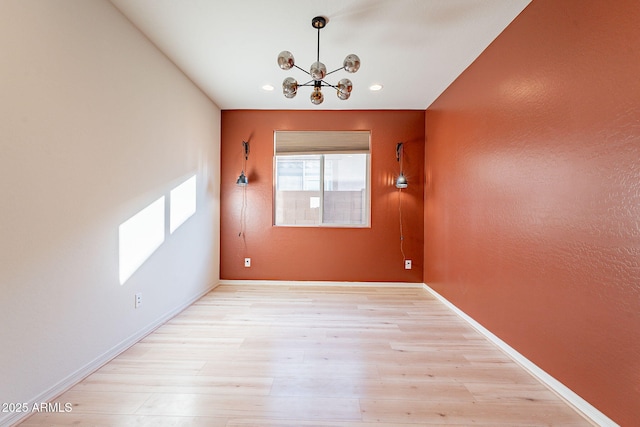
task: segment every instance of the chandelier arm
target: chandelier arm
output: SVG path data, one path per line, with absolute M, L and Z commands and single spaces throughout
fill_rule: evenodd
M 344 67 L 341 67 L 337 69 L 332 71 L 325 74 L 325 76 L 336 72 L 344 69 Z
M 338 89 L 338 87 L 334 85 L 327 83 L 326 81 L 322 80 L 323 85 L 321 86 L 327 87 L 331 87 L 335 89 Z
M 313 80 L 303 84 L 299 84 L 296 86 L 301 87 L 305 86 L 310 87 L 331 87 L 337 89 L 338 89 L 338 87 L 334 85 L 330 84 L 323 80 L 324 81 L 318 82 L 321 84 L 316 84 L 319 83 Z
M 293 66 L 298 69 L 302 71 L 308 75 L 310 75 L 310 72 L 300 67 L 296 64 L 293 65 Z

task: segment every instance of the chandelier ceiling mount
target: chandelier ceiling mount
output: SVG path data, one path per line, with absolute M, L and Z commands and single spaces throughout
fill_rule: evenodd
M 305 86 L 313 86 L 313 91 L 310 97 L 311 101 L 314 105 L 318 105 L 322 103 L 324 99 L 321 89 L 323 87 L 331 87 L 336 89 L 339 100 L 345 100 L 350 97 L 353 86 L 352 81 L 344 77 L 335 85 L 325 82 L 325 77 L 343 69 L 349 73 L 356 73 L 360 67 L 360 60 L 358 56 L 354 54 L 348 54 L 343 62 L 343 66 L 327 73 L 327 67 L 319 60 L 320 46 L 320 30 L 325 27 L 327 23 L 327 19 L 321 16 L 317 16 L 312 19 L 312 27 L 318 30 L 317 43 L 317 52 L 316 61 L 311 66 L 309 71 L 303 69 L 296 65 L 292 53 L 288 51 L 282 51 L 278 56 L 277 61 L 280 68 L 284 70 L 288 70 L 292 68 L 297 68 L 310 76 L 311 80 L 303 84 L 299 84 L 293 77 L 288 77 L 282 82 L 283 93 L 286 98 L 294 98 L 297 94 L 298 87 Z

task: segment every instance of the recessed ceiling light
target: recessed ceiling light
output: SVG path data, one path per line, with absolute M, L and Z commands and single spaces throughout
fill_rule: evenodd
M 273 86 L 269 84 L 266 84 L 262 86 L 262 89 L 265 91 L 272 91 L 274 90 L 274 86 Z
M 374 84 L 369 87 L 369 90 L 374 91 L 378 91 L 382 90 L 383 86 L 380 84 Z

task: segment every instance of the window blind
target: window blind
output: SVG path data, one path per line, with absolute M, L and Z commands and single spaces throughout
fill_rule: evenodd
M 274 131 L 275 155 L 331 154 L 366 153 L 370 153 L 370 131 Z

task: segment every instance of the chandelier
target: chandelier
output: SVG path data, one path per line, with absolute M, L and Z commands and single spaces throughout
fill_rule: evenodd
M 283 82 L 283 93 L 286 98 L 295 98 L 299 86 L 313 86 L 313 91 L 310 96 L 311 102 L 315 105 L 319 105 L 325 100 L 320 88 L 324 87 L 331 87 L 337 90 L 338 99 L 345 100 L 350 97 L 353 85 L 350 79 L 344 78 L 339 81 L 336 85 L 329 84 L 323 79 L 328 75 L 334 73 L 343 69 L 351 74 L 357 72 L 360 67 L 360 60 L 358 56 L 354 54 L 347 55 L 343 63 L 343 66 L 333 71 L 327 72 L 326 66 L 319 60 L 320 44 L 320 30 L 325 27 L 327 23 L 327 19 L 321 16 L 317 16 L 312 19 L 312 26 L 318 30 L 317 43 L 317 60 L 311 66 L 309 72 L 296 65 L 292 53 L 288 51 L 282 51 L 278 56 L 277 61 L 281 69 L 288 70 L 295 67 L 309 75 L 311 80 L 303 84 L 299 84 L 293 77 L 287 77 Z

